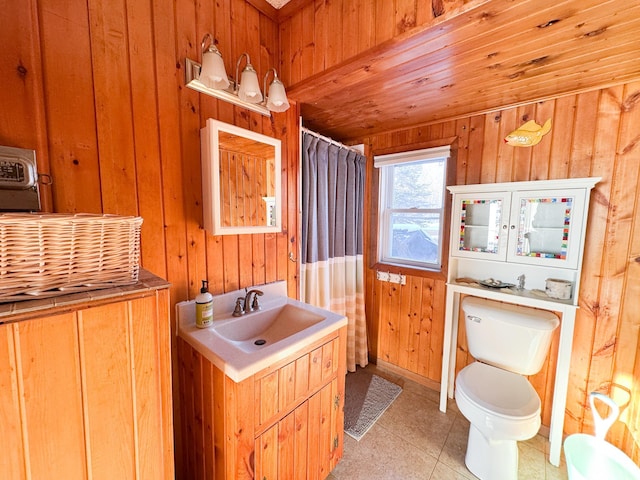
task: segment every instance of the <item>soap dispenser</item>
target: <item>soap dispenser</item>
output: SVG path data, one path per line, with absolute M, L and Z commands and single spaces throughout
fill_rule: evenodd
M 205 328 L 213 324 L 213 296 L 208 291 L 208 280 L 202 280 L 202 287 L 199 294 L 197 295 L 195 300 L 196 306 L 196 326 L 199 328 Z

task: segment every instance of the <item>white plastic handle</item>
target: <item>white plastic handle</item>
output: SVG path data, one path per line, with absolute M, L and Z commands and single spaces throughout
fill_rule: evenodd
M 590 392 L 589 399 L 594 420 L 595 430 L 595 437 L 599 439 L 604 440 L 607 433 L 610 428 L 617 419 L 619 415 L 619 407 L 610 397 L 598 392 Z M 602 418 L 595 407 L 595 401 L 596 399 L 600 400 L 610 408 L 610 413 L 606 418 Z

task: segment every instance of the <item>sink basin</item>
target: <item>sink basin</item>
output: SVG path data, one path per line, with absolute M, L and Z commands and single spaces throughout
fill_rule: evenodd
M 214 327 L 214 331 L 229 341 L 234 342 L 236 346 L 246 352 L 251 352 L 266 347 L 300 332 L 324 320 L 327 317 L 288 303 L 283 306 L 257 312 L 252 312 L 223 324 Z
M 286 284 L 282 282 L 257 287 L 265 293 L 260 299 L 261 310 L 248 313 L 240 317 L 233 317 L 232 312 L 237 298 L 243 298 L 246 294 L 245 290 L 239 290 L 218 296 L 214 296 L 214 312 L 213 325 L 206 328 L 197 328 L 195 324 L 195 305 L 193 301 L 181 302 L 176 305 L 179 336 L 234 381 L 239 382 L 266 368 L 345 326 L 348 320 L 342 315 L 286 297 Z

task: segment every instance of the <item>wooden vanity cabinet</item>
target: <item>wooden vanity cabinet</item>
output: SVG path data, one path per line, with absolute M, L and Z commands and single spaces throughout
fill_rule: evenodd
M 240 382 L 234 382 L 181 338 L 178 339 L 179 348 L 184 452 L 186 457 L 183 462 L 187 471 L 180 473 L 177 478 L 202 479 L 317 480 L 326 478 L 342 456 L 343 449 L 344 403 L 344 386 L 346 371 L 346 326 L 290 356 Z
M 174 478 L 169 309 L 169 288 L 151 289 L 145 288 L 143 292 L 118 295 L 114 298 L 84 302 L 72 307 L 40 309 L 3 317 L 0 326 L 0 471 L 4 480 L 33 479 L 98 480 L 129 479 L 168 480 Z

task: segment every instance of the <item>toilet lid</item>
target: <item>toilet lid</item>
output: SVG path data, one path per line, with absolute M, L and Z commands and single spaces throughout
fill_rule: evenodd
M 463 369 L 458 375 L 456 382 L 458 393 L 466 396 L 469 400 L 488 412 L 498 416 L 525 418 L 539 416 L 541 404 L 537 393 L 525 377 L 521 375 L 478 362 L 474 362 Z

